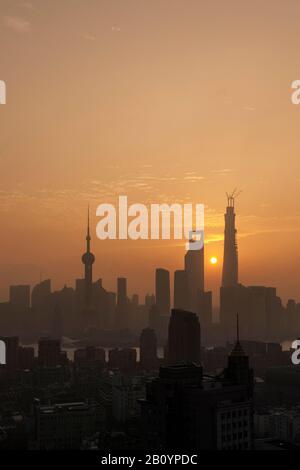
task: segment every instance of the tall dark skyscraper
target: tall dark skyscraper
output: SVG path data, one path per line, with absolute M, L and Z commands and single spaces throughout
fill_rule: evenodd
M 140 364 L 142 368 L 146 369 L 154 369 L 157 365 L 157 338 L 154 330 L 150 328 L 146 328 L 142 330 L 140 337 Z
M 161 315 L 170 315 L 170 276 L 169 271 L 161 268 L 157 268 L 156 271 L 155 285 L 156 293 L 155 291 L 156 299 L 156 303 L 158 310 Z
M 201 340 L 200 325 L 198 317 L 195 313 L 182 310 L 174 309 L 173 308 L 169 324 L 168 341 L 168 364 L 173 365 L 179 364 L 194 363 L 199 364 L 200 362 Z
M 238 195 L 234 190 L 232 194 L 227 194 L 228 204 L 226 209 L 225 220 L 224 245 L 223 269 L 222 278 L 222 287 L 233 287 L 237 286 L 238 282 L 238 257 L 236 237 L 235 218 L 235 214 L 234 207 L 235 199 Z
M 249 357 L 245 353 L 240 343 L 239 336 L 239 318 L 237 314 L 237 332 L 236 341 L 233 349 L 231 353 L 228 357 L 228 365 L 224 372 L 224 378 L 229 381 L 233 384 L 238 385 L 242 385 L 247 386 L 249 393 L 250 398 L 253 392 L 253 370 L 249 366 Z
M 198 312 L 199 304 L 199 294 L 204 292 L 204 246 L 199 250 L 188 250 L 185 255 L 185 270 L 187 274 L 189 290 L 190 304 L 190 309 L 194 312 Z
M 82 257 L 82 261 L 85 267 L 85 307 L 90 308 L 92 305 L 92 295 L 93 283 L 92 266 L 95 261 L 95 257 L 93 253 L 91 253 L 90 248 L 90 243 L 91 239 L 90 235 L 89 216 L 89 209 L 88 212 L 87 230 L 86 243 L 86 251 Z
M 178 364 L 161 367 L 159 371 L 159 377 L 146 384 L 146 399 L 140 400 L 142 425 L 141 430 L 144 441 L 144 447 L 150 450 L 165 449 L 227 450 L 236 449 L 244 450 L 253 448 L 253 371 L 249 367 L 248 358 L 243 351 L 237 337 L 236 345 L 228 358 L 228 367 L 216 376 L 208 376 L 204 374 L 201 366 L 196 364 Z
M 176 270 L 174 273 L 174 309 L 190 310 L 190 297 L 188 277 L 188 273 L 184 270 Z

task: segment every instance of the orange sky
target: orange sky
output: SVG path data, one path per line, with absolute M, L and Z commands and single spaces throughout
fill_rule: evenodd
M 244 190 L 237 202 L 237 218 L 241 283 L 277 286 L 280 296 L 300 298 L 300 216 L 299 203 L 300 107 L 291 103 L 291 82 L 300 78 L 299 33 L 299 1 L 181 0 L 0 0 L 0 78 L 7 84 L 7 104 L 0 107 L 0 207 L 1 227 L 0 260 L 0 296 L 5 301 L 10 283 L 35 283 L 41 277 L 51 277 L 56 289 L 82 275 L 81 255 L 83 251 L 86 209 L 88 202 L 94 214 L 97 205 L 103 202 L 116 202 L 119 194 L 127 194 L 130 202 L 154 203 L 197 202 L 206 204 L 206 287 L 216 292 L 220 282 L 225 194 L 236 186 Z M 99 241 L 93 233 L 92 247 L 96 256 L 95 275 L 103 278 L 104 287 L 114 289 L 117 275 L 129 277 L 129 294 L 153 292 L 155 267 L 160 266 L 172 270 L 183 267 L 184 248 L 172 240 L 160 242 Z M 209 265 L 208 260 L 214 254 L 220 259 L 216 266 Z M 97 219 L 93 216 L 93 229 Z

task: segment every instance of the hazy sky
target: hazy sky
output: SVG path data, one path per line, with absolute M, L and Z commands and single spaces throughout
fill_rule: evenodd
M 300 184 L 300 106 L 291 104 L 291 82 L 300 78 L 299 31 L 300 1 L 222 0 L 0 0 L 0 79 L 7 83 L 7 104 L 0 107 L 0 209 L 1 231 L 0 256 L 0 295 L 6 300 L 9 283 L 35 283 L 41 278 L 52 277 L 55 288 L 73 284 L 74 278 L 82 276 L 81 255 L 84 249 L 86 206 L 91 204 L 93 229 L 92 248 L 96 256 L 95 277 L 102 277 L 104 286 L 114 290 L 117 275 L 128 276 L 129 294 L 153 292 L 155 266 L 178 269 L 183 265 L 184 245 L 171 241 L 156 242 L 100 241 L 95 236 L 95 209 L 101 202 L 116 202 L 119 194 L 127 194 L 130 202 L 200 202 L 206 205 L 206 287 L 217 292 L 220 280 L 222 260 L 223 216 L 226 204 L 225 193 L 237 186 L 243 191 L 237 202 L 237 221 L 241 283 L 276 286 L 284 299 L 294 297 L 300 301 L 300 210 L 299 206 Z M 220 262 L 212 267 L 207 260 L 215 254 Z

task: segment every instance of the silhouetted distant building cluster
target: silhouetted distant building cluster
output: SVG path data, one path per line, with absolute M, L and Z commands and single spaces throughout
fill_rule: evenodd
M 294 336 L 300 327 L 300 304 L 291 299 L 284 307 L 274 287 L 258 286 L 244 286 L 238 282 L 238 258 L 235 222 L 234 195 L 230 195 L 226 209 L 222 285 L 220 289 L 220 306 L 219 323 L 212 321 L 213 300 L 211 292 L 205 290 L 204 259 L 204 249 L 187 251 L 184 260 L 184 268 L 174 271 L 174 296 L 171 302 L 170 271 L 157 267 L 155 275 L 155 294 L 147 294 L 143 304 L 139 304 L 139 297 L 135 294 L 129 299 L 126 278 L 117 278 L 117 293 L 108 291 L 103 287 L 101 279 L 93 281 L 93 265 L 96 259 L 91 250 L 91 240 L 89 222 L 87 227 L 86 250 L 82 257 L 84 268 L 84 278 L 75 280 L 75 288 L 65 286 L 59 291 L 52 292 L 50 279 L 44 280 L 31 289 L 28 285 L 9 286 L 9 302 L 0 303 L 0 330 L 3 335 L 9 336 L 16 335 L 29 342 L 42 336 L 48 335 L 59 338 L 63 336 L 74 338 L 100 339 L 103 344 L 121 344 L 135 340 L 143 328 L 149 327 L 155 330 L 159 344 L 166 344 L 171 307 L 195 313 L 199 318 L 205 344 L 233 339 L 236 312 L 240 315 L 240 335 L 243 340 L 278 341 Z
M 297 446 L 300 438 L 297 402 L 300 403 L 300 367 L 291 365 L 289 351 L 283 351 L 280 341 L 294 335 L 299 328 L 300 305 L 291 299 L 285 308 L 273 287 L 259 286 L 243 286 L 238 280 L 238 259 L 235 220 L 235 193 L 229 195 L 226 211 L 222 284 L 220 291 L 220 322 L 212 322 L 212 293 L 205 290 L 204 250 L 187 250 L 183 268 L 174 272 L 174 295 L 171 301 L 170 271 L 157 267 L 155 274 L 155 293 L 146 295 L 144 303 L 140 304 L 138 296 L 128 297 L 127 278 L 118 277 L 116 293 L 107 291 L 100 280 L 93 280 L 95 257 L 91 251 L 90 225 L 88 216 L 85 252 L 82 257 L 85 277 L 76 280 L 75 289 L 69 286 L 53 293 L 50 280 L 43 280 L 31 290 L 29 286 L 10 286 L 9 301 L 0 304 L 0 339 L 6 344 L 6 365 L 0 365 L 0 449 L 41 449 L 158 450 L 247 449 L 276 447 L 276 439 L 283 439 L 290 445 Z

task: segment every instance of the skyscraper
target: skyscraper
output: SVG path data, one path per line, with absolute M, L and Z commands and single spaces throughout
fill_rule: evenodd
M 156 302 L 158 310 L 161 315 L 170 315 L 170 278 L 169 271 L 161 268 L 157 268 L 156 271 L 155 285 L 156 293 L 155 291 L 156 298 Z
M 86 242 L 86 251 L 82 257 L 82 262 L 85 267 L 85 277 L 84 275 L 85 283 L 85 307 L 90 308 L 92 305 L 92 286 L 93 282 L 92 269 L 93 264 L 95 261 L 95 256 L 91 253 L 90 248 L 90 243 L 91 239 L 90 235 L 89 218 L 89 209 L 88 211 L 87 231 Z
M 232 384 L 237 385 L 242 385 L 246 386 L 248 391 L 249 397 L 252 397 L 253 391 L 253 370 L 249 366 L 249 357 L 245 353 L 240 343 L 239 336 L 239 318 L 237 314 L 237 330 L 236 341 L 233 349 L 231 353 L 228 357 L 228 365 L 224 372 L 224 379 Z
M 199 365 L 200 361 L 201 342 L 200 327 L 199 319 L 196 314 L 188 311 L 173 309 L 169 323 L 168 342 L 168 364 L 172 365 L 190 363 L 194 362 Z
M 160 368 L 158 377 L 146 384 L 146 399 L 140 400 L 142 425 L 141 430 L 144 447 L 150 450 L 201 450 L 225 450 L 238 449 L 245 450 L 253 448 L 253 406 L 252 393 L 253 389 L 252 372 L 248 365 L 246 356 L 235 356 L 240 352 L 235 349 L 229 359 L 229 366 L 223 373 L 215 377 L 204 375 L 201 366 L 193 364 L 174 365 Z
M 157 338 L 154 330 L 150 328 L 146 328 L 142 330 L 140 337 L 140 364 L 143 369 L 154 369 L 157 365 Z
M 174 309 L 190 310 L 190 299 L 189 290 L 188 273 L 184 270 L 176 270 L 174 273 Z
M 185 270 L 187 274 L 189 291 L 190 303 L 190 309 L 194 312 L 198 312 L 199 302 L 198 303 L 199 294 L 204 292 L 204 246 L 199 250 L 189 250 L 186 252 L 184 261 L 185 263 Z
M 223 269 L 222 278 L 222 287 L 234 287 L 238 285 L 238 258 L 236 237 L 235 218 L 235 214 L 234 207 L 235 199 L 238 195 L 235 190 L 233 193 L 227 195 L 228 204 L 226 209 L 225 220 L 224 245 Z

